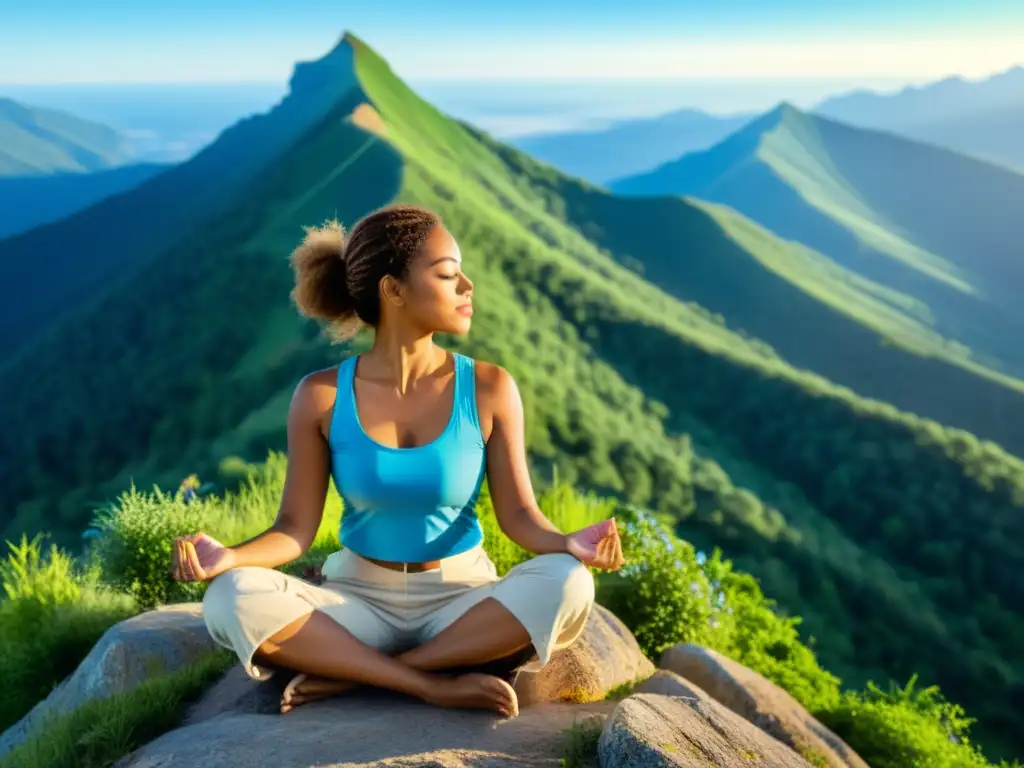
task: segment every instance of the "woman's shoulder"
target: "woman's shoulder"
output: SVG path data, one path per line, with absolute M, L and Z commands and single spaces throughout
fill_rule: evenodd
M 333 408 L 337 394 L 339 365 L 335 365 L 330 367 L 307 373 L 296 385 L 292 399 L 292 410 L 306 413 L 312 416 L 318 415 Z
M 515 388 L 515 382 L 511 374 L 503 367 L 494 363 L 478 360 L 473 360 L 476 386 L 478 397 L 489 398 L 493 397 L 502 398 L 511 390 Z

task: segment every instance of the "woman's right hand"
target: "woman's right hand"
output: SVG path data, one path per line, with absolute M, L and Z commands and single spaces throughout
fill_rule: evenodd
M 172 577 L 179 581 L 207 581 L 236 566 L 236 555 L 234 551 L 204 533 L 198 533 L 177 538 L 172 549 Z

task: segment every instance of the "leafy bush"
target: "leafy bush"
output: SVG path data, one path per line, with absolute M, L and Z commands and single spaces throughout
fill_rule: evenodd
M 279 507 L 286 471 L 286 456 L 272 452 L 265 464 L 253 470 L 243 482 L 238 491 L 219 497 L 200 497 L 189 501 L 180 493 L 171 493 L 155 488 L 147 494 L 133 487 L 97 513 L 93 521 L 92 555 L 101 566 L 104 579 L 133 595 L 144 608 L 167 603 L 200 600 L 207 584 L 176 582 L 171 577 L 171 554 L 173 541 L 178 536 L 204 531 L 228 546 L 240 543 L 261 533 L 273 523 Z M 340 500 L 333 491 L 329 494 L 322 521 L 312 548 L 300 561 L 289 564 L 288 572 L 295 572 L 309 562 L 323 559 L 329 551 L 337 549 L 337 529 L 341 513 Z
M 710 558 L 696 552 L 692 545 L 673 536 L 660 521 L 640 510 L 628 506 L 617 509 L 628 564 L 619 573 L 604 575 L 598 579 L 598 600 L 630 626 L 645 654 L 656 661 L 664 649 L 678 643 L 692 643 L 713 648 L 780 685 L 811 710 L 830 706 L 838 700 L 838 679 L 820 667 L 812 651 L 801 643 L 796 629 L 800 619 L 779 616 L 751 576 L 733 571 L 731 564 L 716 551 Z
M 846 692 L 830 711 L 818 714 L 819 718 L 846 741 L 874 768 L 904 768 L 909 765 L 925 768 L 983 768 L 990 764 L 971 743 L 966 732 L 974 720 L 967 717 L 960 706 L 946 701 L 935 686 L 917 689 L 914 676 L 903 688 L 891 685 L 887 692 L 870 682 L 864 692 Z M 1020 763 L 1003 763 L 1004 768 L 1019 768 Z
M 10 553 L 5 561 L 0 561 L 0 574 L 6 599 L 0 602 L 0 671 L 0 731 L 12 725 L 48 694 L 54 685 L 70 674 L 109 627 L 136 612 L 132 598 L 102 586 L 96 569 L 81 571 L 67 554 L 52 546 L 48 552 L 43 552 L 42 537 L 29 541 L 24 536 L 18 546 L 9 542 Z

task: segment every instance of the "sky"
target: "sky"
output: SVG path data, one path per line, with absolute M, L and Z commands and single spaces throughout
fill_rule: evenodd
M 592 0 L 287 0 L 178 0 L 174 3 L 98 0 L 0 0 L 0 80 L 0 84 L 210 82 L 285 82 L 296 61 L 318 58 L 332 48 L 343 30 L 351 30 L 388 58 L 397 74 L 412 82 L 447 81 L 710 78 L 884 78 L 915 83 L 952 74 L 981 77 L 1024 62 L 1024 4 L 1015 0 Z

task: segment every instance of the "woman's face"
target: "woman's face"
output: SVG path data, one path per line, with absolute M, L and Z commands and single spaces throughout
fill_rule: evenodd
M 436 226 L 428 236 L 421 251 L 411 260 L 406 278 L 394 287 L 400 300 L 398 308 L 406 320 L 422 331 L 462 335 L 468 333 L 471 325 L 473 284 L 462 270 L 462 257 L 457 242 L 443 226 Z

